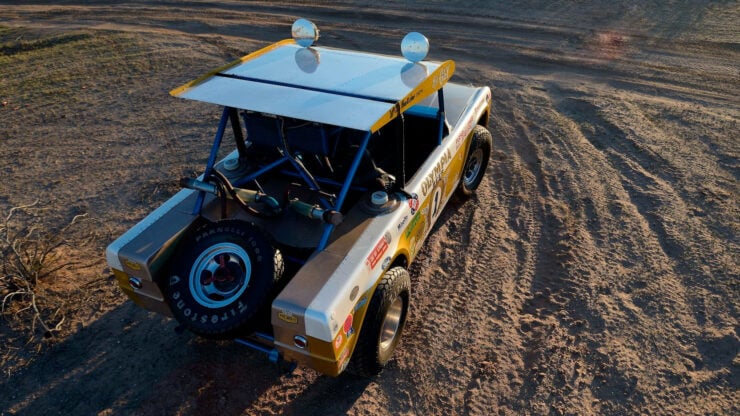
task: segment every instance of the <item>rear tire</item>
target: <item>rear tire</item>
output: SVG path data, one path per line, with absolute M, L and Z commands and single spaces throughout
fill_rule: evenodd
M 492 145 L 492 135 L 484 126 L 478 125 L 474 128 L 472 135 L 471 144 L 457 191 L 458 195 L 468 199 L 476 190 L 480 184 L 488 166 Z
M 408 273 L 403 267 L 394 267 L 386 272 L 374 293 L 363 322 L 358 341 L 355 348 L 348 370 L 352 373 L 362 377 L 371 377 L 380 373 L 390 360 L 402 334 L 408 312 L 410 296 L 410 278 Z
M 281 253 L 274 248 L 263 232 L 253 225 L 241 221 L 227 220 L 203 225 L 181 245 L 171 267 L 172 273 L 166 287 L 166 297 L 175 318 L 190 331 L 208 338 L 223 338 L 231 336 L 248 327 L 257 312 L 268 300 L 273 283 L 283 274 L 283 263 Z

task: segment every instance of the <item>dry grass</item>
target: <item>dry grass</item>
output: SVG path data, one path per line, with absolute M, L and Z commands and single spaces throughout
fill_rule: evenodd
M 37 358 L 39 354 L 73 334 L 122 301 L 122 297 L 104 264 L 104 249 L 114 236 L 139 219 L 150 206 L 155 206 L 179 190 L 177 179 L 181 176 L 193 176 L 206 152 L 183 151 L 182 146 L 201 141 L 194 124 L 183 131 L 171 129 L 182 112 L 161 110 L 168 99 L 167 90 L 178 82 L 171 81 L 173 74 L 154 79 L 150 74 L 170 71 L 178 74 L 189 63 L 176 60 L 162 50 L 141 47 L 142 38 L 121 32 L 79 30 L 42 32 L 20 27 L 8 27 L 0 24 L 0 141 L 0 160 L 14 162 L 3 167 L 3 173 L 15 179 L 0 196 L 0 333 L 0 368 L 8 375 Z M 158 172 L 141 175 L 140 168 L 111 167 L 108 161 L 126 155 L 141 161 L 157 160 Z M 133 205 L 138 208 L 121 212 L 113 222 L 104 214 L 121 205 Z M 20 185 L 16 175 L 27 173 L 27 182 Z M 123 112 L 100 111 L 102 108 L 127 109 Z M 42 203 L 27 199 L 35 193 Z M 165 48 L 171 40 L 167 38 L 162 41 Z M 161 132 L 154 136 L 149 130 Z
M 61 273 L 91 266 L 68 255 L 72 247 L 83 247 L 96 237 L 90 230 L 94 228 L 82 226 L 87 229 L 81 237 L 77 231 L 86 220 L 87 214 L 75 215 L 69 223 L 58 229 L 49 229 L 39 226 L 35 218 L 41 209 L 37 201 L 30 204 L 11 208 L 4 217 L 0 229 L 0 252 L 3 256 L 0 260 L 0 311 L 5 321 L 16 334 L 25 338 L 28 344 L 38 344 L 44 339 L 49 339 L 64 328 L 71 291 L 64 285 L 54 281 Z
M 4 345 L 0 353 L 0 367 L 7 376 L 37 358 L 51 347 L 63 341 L 71 334 L 76 332 L 90 320 L 90 316 L 105 308 L 105 303 L 111 301 L 112 282 L 105 276 L 80 282 L 79 275 L 99 274 L 103 261 L 99 256 L 91 257 L 85 253 L 101 251 L 100 242 L 109 240 L 111 233 L 108 227 L 84 213 L 74 215 L 69 221 L 61 221 L 59 226 L 47 225 L 54 222 L 53 208 L 36 202 L 9 208 L 0 219 L 0 344 Z

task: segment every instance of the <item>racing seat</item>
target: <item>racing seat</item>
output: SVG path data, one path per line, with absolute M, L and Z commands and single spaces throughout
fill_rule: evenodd
M 330 161 L 329 156 L 333 149 L 330 143 L 330 134 L 325 127 L 317 123 L 294 120 L 286 120 L 284 125 L 286 141 L 289 151 L 296 156 L 301 158 L 304 163 L 310 163 L 307 159 L 314 158 L 314 165 L 319 165 L 327 176 L 331 176 L 334 170 Z
M 293 165 L 297 172 L 313 190 L 320 190 L 320 186 L 311 173 L 305 166 L 299 157 L 298 157 L 289 150 L 285 136 L 285 125 L 286 121 L 280 117 L 266 115 L 258 113 L 245 111 L 243 115 L 247 132 L 247 139 L 264 158 L 266 156 L 288 161 Z
M 394 176 L 378 166 L 371 152 L 366 148 L 361 157 L 359 165 L 352 183 L 355 186 L 372 190 L 382 190 L 389 192 L 393 190 L 396 180 Z M 360 147 L 358 143 L 361 136 L 347 129 L 345 129 L 338 145 L 335 157 L 336 177 L 341 182 L 345 179 L 351 166 L 352 162 Z M 358 132 L 357 133 L 364 134 L 364 132 Z
M 283 143 L 281 131 L 281 123 L 279 119 L 275 117 L 253 112 L 242 112 L 244 120 L 247 134 L 246 140 L 252 144 L 261 153 L 273 156 L 280 153 L 279 150 L 283 149 Z

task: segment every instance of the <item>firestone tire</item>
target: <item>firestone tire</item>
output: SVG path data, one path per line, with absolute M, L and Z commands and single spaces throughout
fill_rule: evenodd
M 480 184 L 488 166 L 492 145 L 492 135 L 484 126 L 478 125 L 474 129 L 468 154 L 457 191 L 458 195 L 465 198 L 470 197 L 476 190 Z
M 371 377 L 380 373 L 390 360 L 402 334 L 408 312 L 410 297 L 410 278 L 408 273 L 403 267 L 394 267 L 386 272 L 374 293 L 363 322 L 358 341 L 348 368 L 349 372 L 362 377 Z
M 167 300 L 176 319 L 186 328 L 192 332 L 207 338 L 226 338 L 248 327 L 251 320 L 268 299 L 273 284 L 283 273 L 283 263 L 281 253 L 274 248 L 264 233 L 251 224 L 232 220 L 205 224 L 183 243 L 174 259 L 166 291 Z

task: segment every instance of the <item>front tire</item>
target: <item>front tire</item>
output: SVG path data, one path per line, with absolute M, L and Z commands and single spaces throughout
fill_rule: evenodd
M 476 190 L 480 184 L 485 173 L 489 162 L 492 145 L 492 135 L 484 126 L 478 125 L 474 128 L 468 153 L 458 188 L 458 195 L 466 198 L 471 196 Z
M 408 273 L 403 267 L 394 267 L 386 272 L 374 293 L 362 325 L 360 336 L 355 348 L 349 367 L 350 372 L 363 377 L 371 377 L 381 372 L 390 360 L 399 341 L 405 324 L 409 306 L 410 294 L 410 278 Z
M 248 327 L 258 310 L 267 301 L 274 282 L 283 274 L 283 264 L 280 252 L 274 248 L 266 236 L 255 226 L 239 221 L 227 220 L 214 223 L 208 223 L 197 229 L 195 233 L 183 243 L 174 259 L 166 291 L 167 300 L 176 319 L 190 331 L 207 338 L 224 338 Z

